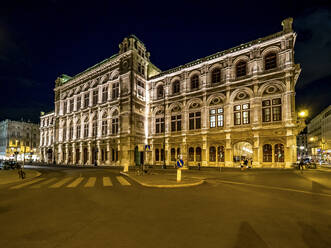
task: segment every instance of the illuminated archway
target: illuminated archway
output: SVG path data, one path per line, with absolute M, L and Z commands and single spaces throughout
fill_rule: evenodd
M 233 148 L 233 161 L 236 163 L 241 163 L 239 162 L 246 159 L 251 160 L 253 156 L 253 149 L 251 144 L 247 142 L 239 142 L 235 144 Z

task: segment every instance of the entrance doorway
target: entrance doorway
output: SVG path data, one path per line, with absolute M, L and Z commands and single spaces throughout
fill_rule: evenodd
M 247 142 L 239 142 L 235 144 L 233 150 L 233 160 L 235 164 L 239 165 L 240 163 L 240 161 L 247 159 L 247 160 L 251 160 L 253 156 L 253 149 L 251 144 Z
M 83 164 L 86 164 L 88 159 L 88 149 L 86 148 L 84 148 L 83 155 Z

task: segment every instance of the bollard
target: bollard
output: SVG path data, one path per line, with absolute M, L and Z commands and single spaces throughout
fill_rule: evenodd
M 181 182 L 181 169 L 177 169 L 177 182 Z

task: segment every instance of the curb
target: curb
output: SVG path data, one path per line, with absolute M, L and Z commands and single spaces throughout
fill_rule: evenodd
M 188 187 L 197 186 L 202 184 L 206 181 L 205 180 L 201 180 L 195 183 L 179 184 L 178 185 L 174 184 L 168 185 L 150 184 L 145 183 L 140 181 L 135 178 L 131 177 L 129 174 L 122 172 L 119 173 L 123 175 L 124 175 L 130 178 L 130 179 L 143 186 L 153 188 L 175 188 Z
M 43 174 L 36 170 L 32 170 L 35 172 L 35 175 L 28 178 L 24 178 L 23 180 L 21 179 L 17 179 L 14 181 L 8 182 L 1 184 L 0 182 L 0 187 L 1 185 L 14 184 L 12 183 L 26 182 L 38 177 L 39 177 Z

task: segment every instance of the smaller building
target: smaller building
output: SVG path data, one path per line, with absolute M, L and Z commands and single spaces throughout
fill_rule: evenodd
M 330 105 L 314 118 L 310 122 L 308 125 L 308 148 L 309 154 L 312 159 L 319 161 L 323 163 L 331 163 L 331 105 Z
M 297 152 L 298 160 L 304 159 L 308 157 L 308 141 L 307 143 L 308 138 L 307 131 L 307 127 L 305 127 L 297 136 Z
M 34 124 L 34 123 L 19 121 L 14 121 L 6 119 L 6 120 L 0 122 L 0 160 L 35 161 L 39 160 L 39 124 Z
M 54 111 L 52 112 L 44 114 L 43 112 L 40 118 L 41 122 L 40 125 L 40 154 L 41 154 L 40 158 L 41 162 L 48 163 L 54 163 L 55 160 L 54 155 L 54 151 L 55 125 L 56 127 L 55 123 Z

